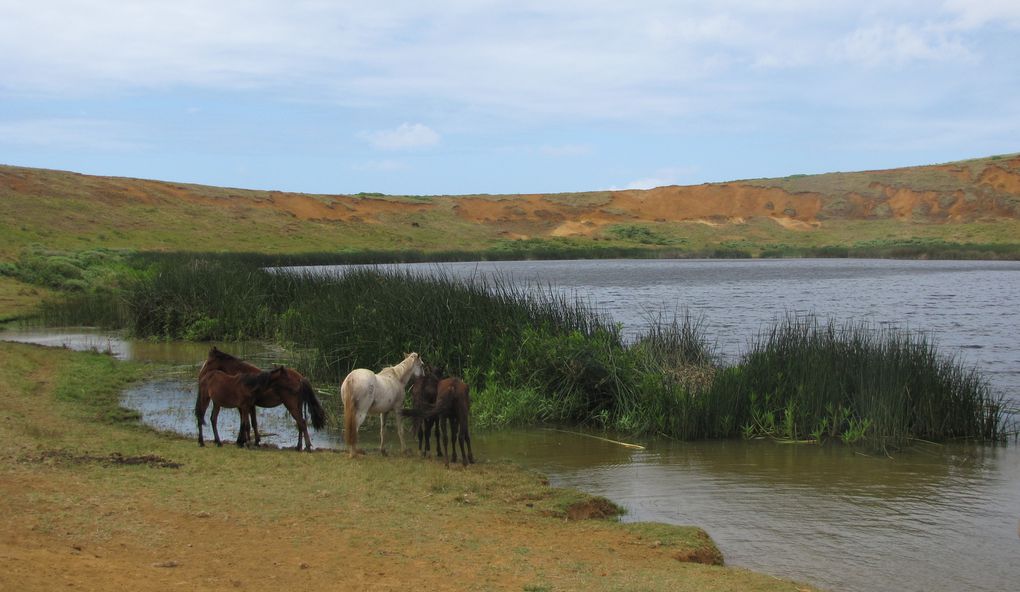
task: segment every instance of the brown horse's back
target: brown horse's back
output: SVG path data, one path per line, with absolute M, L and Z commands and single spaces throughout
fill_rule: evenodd
M 215 371 L 219 371 L 229 374 L 258 374 L 261 369 L 240 359 L 219 350 L 215 346 L 209 350 L 206 361 L 201 368 L 199 374 L 199 380 L 206 374 Z
M 238 408 L 248 405 L 254 405 L 256 380 L 247 374 L 231 374 L 218 370 L 213 370 L 205 374 L 200 381 L 200 385 L 212 400 L 221 407 Z

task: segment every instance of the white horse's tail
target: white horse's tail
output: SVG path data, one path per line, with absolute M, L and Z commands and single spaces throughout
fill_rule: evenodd
M 344 441 L 353 455 L 356 448 L 358 427 L 357 412 L 357 402 L 365 396 L 372 396 L 376 384 L 371 380 L 366 393 L 360 390 L 362 383 L 358 380 L 356 372 L 352 372 L 345 379 L 341 386 L 341 397 L 344 407 Z
M 354 398 L 350 386 L 350 376 L 348 376 L 341 386 L 341 397 L 344 407 L 344 440 L 349 450 L 353 450 L 356 445 L 357 435 L 356 415 Z

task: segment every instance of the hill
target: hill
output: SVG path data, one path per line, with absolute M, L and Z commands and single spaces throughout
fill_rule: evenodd
M 54 249 L 77 251 L 99 247 L 181 251 L 344 252 L 365 250 L 470 251 L 534 247 L 589 248 L 651 247 L 682 254 L 726 250 L 755 255 L 772 250 L 848 248 L 922 242 L 1014 245 L 1020 242 L 1020 155 L 1014 154 L 936 165 L 876 171 L 806 175 L 652 189 L 553 194 L 432 196 L 322 195 L 236 189 L 8 166 L 0 166 L 0 198 L 5 214 L 0 221 L 0 260 L 12 260 L 24 247 L 38 243 Z

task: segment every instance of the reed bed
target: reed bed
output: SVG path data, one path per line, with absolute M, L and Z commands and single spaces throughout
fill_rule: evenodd
M 240 256 L 146 255 L 133 260 L 133 272 L 116 284 L 116 290 L 87 293 L 44 307 L 44 322 L 85 322 L 127 328 L 138 336 L 199 340 L 259 339 L 283 342 L 295 352 L 294 365 L 319 384 L 336 385 L 352 367 L 380 368 L 398 362 L 405 352 L 418 351 L 425 360 L 465 377 L 472 387 L 473 415 L 480 424 L 491 426 L 543 423 L 582 424 L 623 431 L 686 439 L 766 436 L 791 440 L 838 441 L 884 447 L 905 445 L 911 438 L 996 440 L 1004 437 L 1005 411 L 981 376 L 958 360 L 941 354 L 929 336 L 859 323 L 823 323 L 812 317 L 788 318 L 761 332 L 738 363 L 723 367 L 706 344 L 703 328 L 687 314 L 654 319 L 645 333 L 626 343 L 614 322 L 580 300 L 541 286 L 521 287 L 501 277 L 455 278 L 436 269 L 423 273 L 354 266 L 336 274 L 265 270 L 265 259 Z

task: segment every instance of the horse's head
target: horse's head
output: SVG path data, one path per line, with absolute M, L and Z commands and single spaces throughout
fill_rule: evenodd
M 414 352 L 405 355 L 407 359 L 411 360 L 412 367 L 411 368 L 411 379 L 422 377 L 425 373 L 423 369 L 423 363 L 418 353 Z

